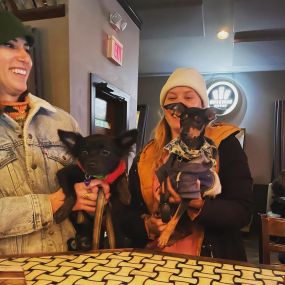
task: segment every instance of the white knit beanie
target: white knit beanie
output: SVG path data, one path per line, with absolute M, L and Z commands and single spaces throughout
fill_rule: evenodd
M 206 84 L 204 79 L 200 73 L 195 69 L 191 68 L 177 68 L 169 77 L 162 89 L 160 95 L 160 102 L 161 106 L 163 106 L 165 99 L 166 95 L 170 89 L 180 86 L 183 86 L 193 88 L 198 94 L 201 98 L 203 105 L 204 108 L 208 107 L 208 100 Z

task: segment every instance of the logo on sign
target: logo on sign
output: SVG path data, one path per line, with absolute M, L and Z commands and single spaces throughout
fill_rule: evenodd
M 217 81 L 209 86 L 207 91 L 209 100 L 209 105 L 222 111 L 222 113 L 216 115 L 225 115 L 231 113 L 236 107 L 238 102 L 239 96 L 239 92 L 235 85 L 230 82 L 226 81 Z

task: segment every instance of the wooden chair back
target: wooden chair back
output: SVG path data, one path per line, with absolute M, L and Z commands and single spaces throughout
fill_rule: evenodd
M 261 230 L 260 243 L 259 262 L 263 264 L 270 264 L 270 253 L 273 252 L 285 252 L 285 244 L 278 243 L 271 240 L 270 237 L 284 237 L 285 239 L 285 219 L 267 216 L 266 214 L 262 214 L 260 215 L 261 219 Z

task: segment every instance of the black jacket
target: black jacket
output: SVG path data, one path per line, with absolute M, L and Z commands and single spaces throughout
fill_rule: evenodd
M 214 199 L 206 198 L 203 208 L 195 221 L 204 226 L 205 230 L 205 236 L 201 253 L 202 256 L 211 256 L 217 258 L 229 259 L 246 261 L 246 255 L 242 239 L 241 228 L 249 223 L 253 208 L 252 180 L 246 156 L 238 141 L 233 134 L 220 143 L 218 150 L 219 154 L 219 175 L 222 187 L 222 193 Z M 148 212 L 140 190 L 140 183 L 137 171 L 137 163 L 138 157 L 134 161 L 129 174 L 129 186 L 132 197 L 132 201 L 130 206 L 125 208 L 124 216 L 122 214 L 121 226 L 124 233 L 130 240 L 129 246 L 137 248 L 141 248 L 145 246 L 148 240 L 143 221 L 141 215 Z

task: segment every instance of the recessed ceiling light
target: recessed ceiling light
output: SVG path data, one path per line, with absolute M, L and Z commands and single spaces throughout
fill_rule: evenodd
M 221 40 L 224 40 L 228 38 L 229 36 L 229 32 L 226 31 L 226 30 L 222 30 L 217 33 L 217 38 Z

